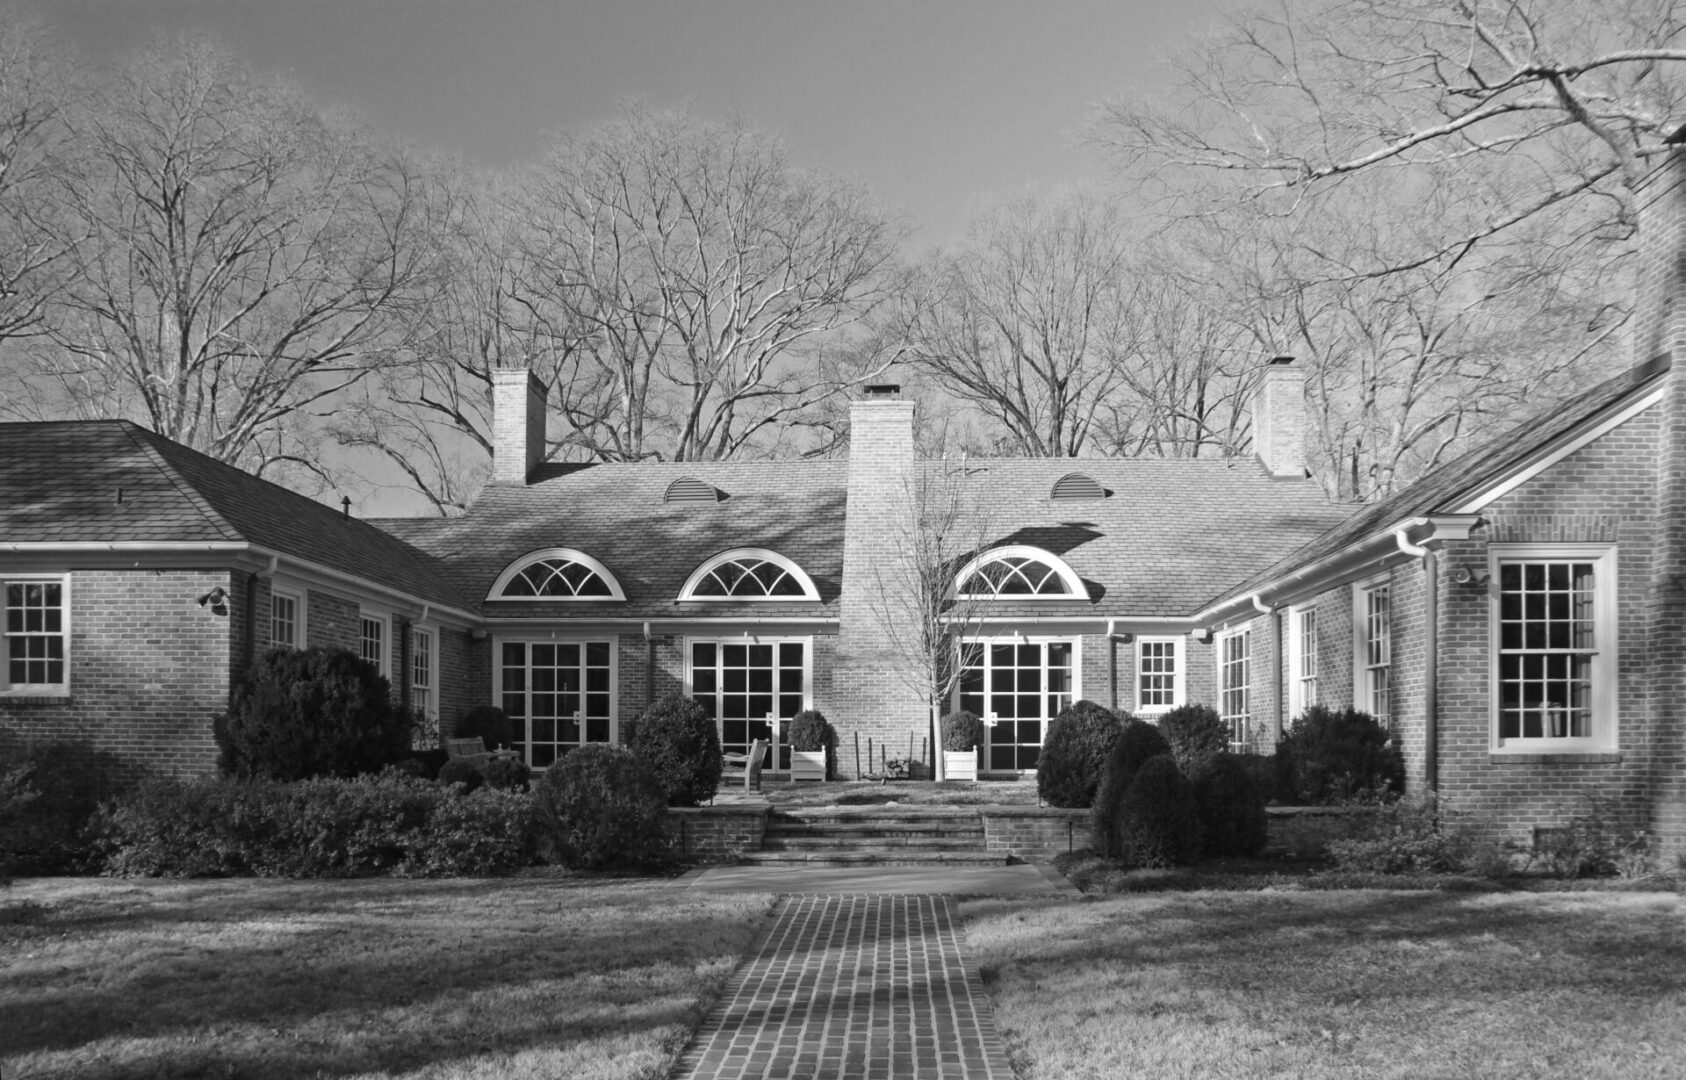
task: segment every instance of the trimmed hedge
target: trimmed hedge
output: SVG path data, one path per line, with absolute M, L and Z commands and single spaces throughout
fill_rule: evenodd
M 1120 802 L 1118 818 L 1110 834 L 1116 838 L 1117 849 L 1109 853 L 1130 865 L 1145 867 L 1165 867 L 1187 865 L 1200 853 L 1201 827 L 1195 806 L 1193 791 L 1169 754 L 1161 754 L 1143 763 Z
M 638 717 L 630 745 L 631 750 L 646 763 L 660 786 L 666 804 L 678 807 L 695 807 L 715 794 L 723 769 L 723 759 L 715 720 L 708 710 L 691 698 L 673 694 L 659 700 Z
M 975 714 L 967 710 L 961 710 L 944 716 L 941 722 L 941 735 L 944 750 L 958 752 L 973 750 L 982 744 L 984 737 L 984 726 L 981 719 Z
M 1313 805 L 1337 803 L 1359 797 L 1396 796 L 1404 791 L 1404 768 L 1402 754 L 1385 728 L 1367 714 L 1348 707 L 1338 711 L 1323 705 L 1311 705 L 1293 723 L 1285 737 L 1278 744 L 1279 766 L 1286 774 L 1293 795 L 1298 801 Z
M 1202 834 L 1202 849 L 1208 856 L 1251 856 L 1263 851 L 1267 838 L 1266 800 L 1247 764 L 1233 753 L 1208 753 L 1195 764 L 1189 777 Z
M 0 790 L 0 851 L 0 869 L 39 874 L 73 872 L 84 868 L 92 851 L 87 829 L 101 802 L 119 794 L 128 786 L 120 782 L 120 759 L 85 742 L 69 740 L 29 741 L 8 733 L 0 733 Z
M 1169 748 L 1156 725 L 1132 717 L 1124 722 L 1122 730 L 1109 755 L 1091 808 L 1092 834 L 1096 847 L 1105 854 L 1115 855 L 1121 842 L 1117 834 L 1124 796 L 1140 768 L 1151 758 L 1169 753 Z
M 1172 756 L 1186 776 L 1191 776 L 1198 762 L 1209 755 L 1228 751 L 1230 730 L 1212 707 L 1202 704 L 1188 704 L 1173 708 L 1158 718 L 1158 726 L 1168 745 Z
M 1037 782 L 1039 795 L 1051 806 L 1062 808 L 1088 808 L 1092 806 L 1112 749 L 1122 735 L 1124 724 L 1119 715 L 1090 700 L 1079 700 L 1062 710 L 1050 723 L 1045 742 L 1037 762 Z
M 414 718 L 391 700 L 390 685 L 374 666 L 348 650 L 314 647 L 304 650 L 274 649 L 259 657 L 236 688 L 228 712 L 214 718 L 213 732 L 221 752 L 218 766 L 228 775 L 289 781 L 319 776 L 351 776 L 379 771 L 403 758 L 409 749 Z
M 288 783 L 264 780 L 244 782 L 223 778 L 190 781 L 154 780 L 103 808 L 95 824 L 105 872 L 121 876 L 243 876 L 329 878 L 375 875 L 430 876 L 505 874 L 531 861 L 531 801 L 524 795 L 487 789 L 470 794 L 395 773 L 351 779 L 323 778 Z
M 572 751 L 548 769 L 532 792 L 540 855 L 548 861 L 579 869 L 593 869 L 618 865 L 655 865 L 670 861 L 671 853 L 663 827 L 667 798 L 657 778 L 643 758 L 626 749 L 605 744 L 588 744 Z

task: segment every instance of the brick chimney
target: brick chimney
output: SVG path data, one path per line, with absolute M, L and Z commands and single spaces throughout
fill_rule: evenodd
M 910 732 L 917 741 L 928 732 L 928 709 L 916 687 L 918 666 L 898 648 L 884 622 L 907 600 L 905 574 L 897 571 L 902 562 L 916 479 L 914 427 L 916 403 L 901 398 L 898 386 L 867 386 L 865 398 L 852 402 L 839 634 L 832 686 L 840 735 L 846 742 L 858 734 L 863 745 L 870 736 L 875 745 L 906 748 Z M 839 769 L 851 772 L 854 761 L 839 754 Z
M 491 484 L 524 486 L 545 453 L 546 418 L 545 409 L 546 388 L 536 375 L 524 368 L 500 368 L 492 370 L 493 398 L 492 434 L 493 456 Z
M 1301 479 L 1306 473 L 1305 438 L 1306 419 L 1305 404 L 1305 380 L 1303 371 L 1295 367 L 1293 358 L 1284 356 L 1268 360 L 1252 403 L 1253 444 L 1257 456 L 1272 477 Z

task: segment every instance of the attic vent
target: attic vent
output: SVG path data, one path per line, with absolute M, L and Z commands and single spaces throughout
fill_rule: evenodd
M 1055 500 L 1077 500 L 1100 499 L 1105 497 L 1105 491 L 1098 482 L 1089 475 L 1079 472 L 1074 472 L 1062 476 L 1054 485 L 1051 492 L 1051 498 Z
M 666 490 L 664 503 L 713 503 L 719 501 L 719 492 L 713 487 L 693 477 L 683 477 L 671 483 Z

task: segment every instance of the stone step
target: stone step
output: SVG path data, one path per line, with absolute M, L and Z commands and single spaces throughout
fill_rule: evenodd
M 796 865 L 812 867 L 838 866 L 905 865 L 997 866 L 1009 864 L 1012 860 L 1008 854 L 975 850 L 941 850 L 908 847 L 868 852 L 840 851 L 764 851 L 747 853 L 740 858 L 745 865 Z
M 803 836 L 844 835 L 861 836 L 951 835 L 982 836 L 985 830 L 980 820 L 958 822 L 815 822 L 796 825 L 774 821 L 768 822 L 768 835 Z
M 763 838 L 762 851 L 828 850 L 833 851 L 869 851 L 885 848 L 925 848 L 935 850 L 983 850 L 985 841 L 981 833 L 974 837 L 954 837 L 919 835 L 898 837 L 894 836 L 863 837 L 843 836 L 777 836 L 769 834 Z
M 841 810 L 824 810 L 798 813 L 776 811 L 770 815 L 768 821 L 769 828 L 801 829 L 837 825 L 917 826 L 940 828 L 976 826 L 981 828 L 983 818 L 977 812 L 947 813 L 881 812 L 875 813 Z

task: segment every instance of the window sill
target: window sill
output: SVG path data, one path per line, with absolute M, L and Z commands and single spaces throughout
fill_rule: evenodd
M 69 705 L 73 702 L 70 693 L 57 694 L 23 693 L 0 691 L 0 705 L 8 704 L 21 705 Z
M 1529 753 L 1511 753 L 1489 752 L 1489 764 L 1619 764 L 1622 760 L 1622 754 L 1618 752 L 1582 752 Z

